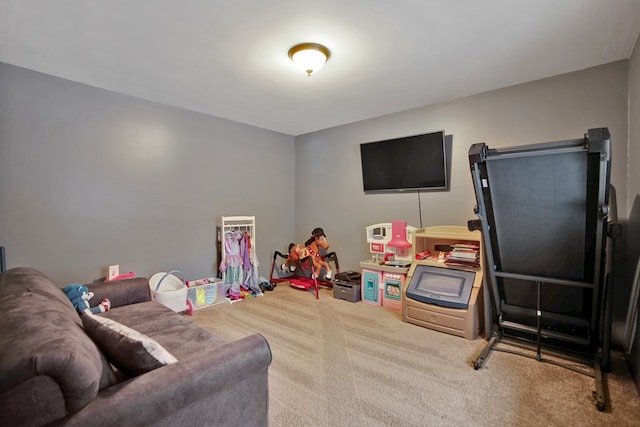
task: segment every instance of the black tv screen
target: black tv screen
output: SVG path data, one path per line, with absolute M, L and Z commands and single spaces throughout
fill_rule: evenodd
M 447 171 L 444 131 L 435 132 L 381 141 L 360 144 L 363 182 L 364 193 L 385 192 L 443 190 L 448 188 Z
M 445 307 L 467 309 L 470 297 L 477 272 L 456 269 L 422 265 L 417 265 L 415 271 L 407 288 L 406 293 L 407 297 L 422 302 L 439 305 Z

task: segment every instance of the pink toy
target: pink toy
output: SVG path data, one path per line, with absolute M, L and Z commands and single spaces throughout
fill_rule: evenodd
M 135 277 L 135 273 L 133 272 L 129 272 L 127 273 L 121 274 L 112 278 L 111 280 L 106 280 L 110 282 L 120 280 L 127 279 Z
M 412 247 L 412 243 L 407 241 L 406 236 L 407 222 L 405 221 L 395 220 L 397 221 L 392 221 L 392 236 L 391 240 L 386 244 L 391 247 L 398 248 L 407 249 Z

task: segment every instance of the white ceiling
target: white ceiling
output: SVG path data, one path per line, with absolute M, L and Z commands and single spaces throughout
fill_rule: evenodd
M 292 135 L 296 135 L 444 101 L 628 58 L 640 30 L 640 0 L 315 0 L 7 0 L 0 0 L 0 61 L 99 87 Z M 332 56 L 323 69 L 310 77 L 294 68 L 287 55 L 289 47 L 301 42 L 317 42 L 329 47 Z

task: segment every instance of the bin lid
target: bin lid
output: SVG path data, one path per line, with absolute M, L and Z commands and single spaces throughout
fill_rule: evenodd
M 167 274 L 167 272 L 158 272 L 153 275 L 149 280 L 150 287 L 153 291 L 160 292 L 164 292 L 173 291 L 183 288 L 184 284 L 182 279 L 172 274 Z

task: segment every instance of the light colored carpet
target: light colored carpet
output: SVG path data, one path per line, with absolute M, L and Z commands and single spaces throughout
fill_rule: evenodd
M 595 385 L 594 379 L 557 366 L 501 352 L 492 352 L 480 370 L 473 370 L 473 362 L 487 343 L 481 338 L 472 341 L 401 322 L 400 313 L 362 303 L 353 303 L 332 298 L 332 290 L 322 289 L 319 301 L 310 292 L 289 287 L 286 282 L 261 297 L 228 305 L 219 305 L 195 311 L 193 321 L 229 341 L 254 333 L 262 333 L 270 343 L 274 359 L 269 371 L 270 426 L 602 426 L 640 426 L 640 398 L 621 355 L 614 352 L 611 373 L 606 375 L 610 405 L 604 413 L 597 410 L 592 395 Z

